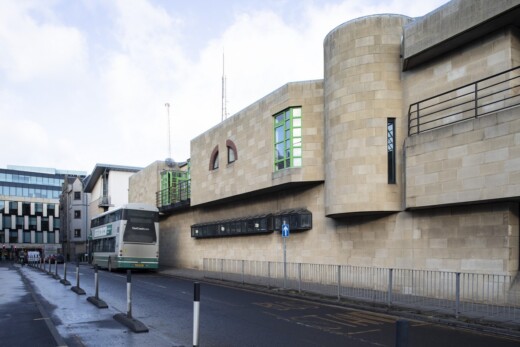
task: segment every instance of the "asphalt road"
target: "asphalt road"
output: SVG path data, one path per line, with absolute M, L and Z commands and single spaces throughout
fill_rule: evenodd
M 147 326 L 150 332 L 136 334 L 113 319 L 113 314 L 127 312 L 127 277 L 125 272 L 111 273 L 99 270 L 99 297 L 109 305 L 108 309 L 99 309 L 87 301 L 86 297 L 95 295 L 94 270 L 83 264 L 80 268 L 80 286 L 88 293 L 83 296 L 77 295 L 52 277 L 37 270 L 25 267 L 22 271 L 34 288 L 42 305 L 49 313 L 58 331 L 69 346 L 191 346 L 193 342 L 193 281 L 175 278 L 154 273 L 133 273 L 132 278 L 132 316 Z M 203 346 L 394 346 L 396 321 L 398 317 L 301 300 L 214 284 L 202 282 L 200 300 L 200 328 L 199 343 Z M 409 346 L 520 346 L 520 340 L 479 333 L 416 321 L 409 321 Z M 76 285 L 74 271 L 69 265 L 68 280 Z

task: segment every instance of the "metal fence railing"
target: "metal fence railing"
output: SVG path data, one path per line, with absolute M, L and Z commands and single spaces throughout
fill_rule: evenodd
M 470 119 L 479 117 L 513 107 L 520 106 L 520 66 L 516 67 L 469 84 L 420 101 L 410 105 L 408 115 L 408 135 L 412 135 Z
M 293 290 L 334 297 L 338 299 L 350 299 L 430 312 L 434 311 L 441 314 L 509 323 L 515 325 L 520 325 L 520 283 L 515 284 L 512 275 L 501 275 L 422 270 L 400 269 L 355 266 L 299 263 L 287 263 L 279 262 L 204 258 L 203 263 L 204 277 L 209 278 Z

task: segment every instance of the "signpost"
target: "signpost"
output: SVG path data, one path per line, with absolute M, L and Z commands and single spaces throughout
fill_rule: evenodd
M 284 272 L 284 289 L 286 289 L 287 275 L 286 252 L 286 240 L 289 236 L 290 232 L 289 226 L 284 219 L 282 226 L 283 249 Z

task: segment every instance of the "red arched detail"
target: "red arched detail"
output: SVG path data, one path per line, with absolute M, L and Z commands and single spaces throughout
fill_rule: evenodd
M 219 160 L 218 156 L 219 152 L 218 150 L 218 146 L 219 145 L 215 146 L 212 152 L 210 157 L 209 168 L 210 171 L 218 168 L 218 160 Z
M 231 149 L 234 153 L 234 160 L 230 161 L 229 154 L 228 152 L 228 163 L 234 162 L 234 161 L 238 160 L 238 152 L 236 146 L 233 141 L 229 140 L 226 140 L 226 146 Z

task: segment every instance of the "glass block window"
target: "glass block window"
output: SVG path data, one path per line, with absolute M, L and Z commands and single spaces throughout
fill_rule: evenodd
M 279 113 L 274 116 L 274 170 L 276 171 L 292 167 L 302 167 L 302 116 L 301 107 L 292 107 Z
M 388 166 L 388 184 L 396 184 L 396 160 L 395 137 L 395 118 L 387 118 L 387 144 Z

